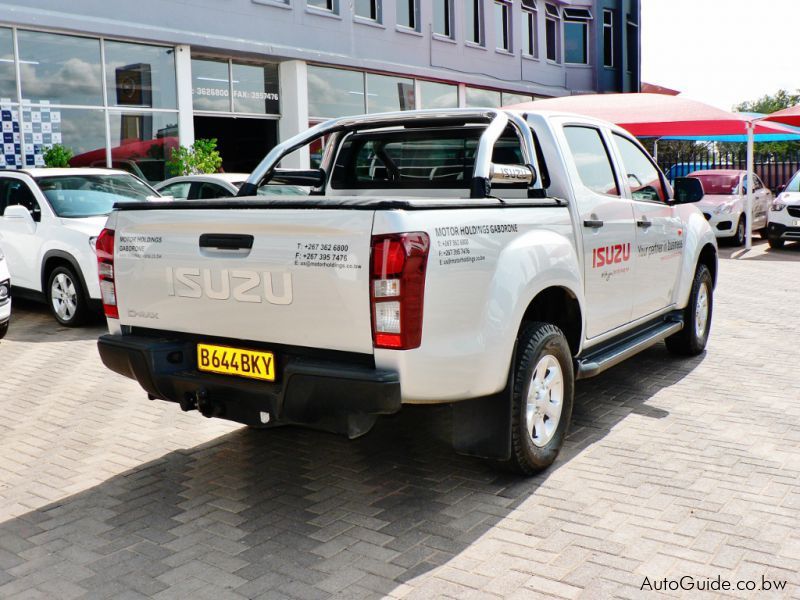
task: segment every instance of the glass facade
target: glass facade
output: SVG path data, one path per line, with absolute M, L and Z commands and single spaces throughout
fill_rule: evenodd
M 367 78 L 367 112 L 372 113 L 415 109 L 414 84 L 413 79 L 379 75 L 368 73 Z
M 229 64 L 227 60 L 208 60 L 192 59 L 193 91 L 192 89 L 194 110 L 199 111 L 231 112 Z
M 309 65 L 308 73 L 309 116 L 317 118 L 331 118 L 357 114 L 363 114 L 366 110 L 364 73 L 360 72 Z
M 105 47 L 106 82 L 108 102 L 110 106 L 125 106 L 146 108 L 177 109 L 174 49 L 120 42 L 106 41 Z
M 23 102 L 39 103 L 44 102 L 62 105 L 103 106 L 103 95 L 100 40 L 94 39 L 47 33 L 19 30 L 18 37 L 20 75 Z
M 458 108 L 458 89 L 456 85 L 446 84 L 436 82 L 424 81 L 419 81 L 419 108 L 429 109 Z
M 490 90 L 478 88 L 466 87 L 466 107 L 478 107 L 499 108 L 502 104 L 502 96 L 500 91 Z
M 15 66 L 14 62 L 13 33 L 11 29 L 0 28 L 0 100 L 5 100 L 9 103 L 17 97 Z
M 58 143 L 73 151 L 72 166 L 121 166 L 151 182 L 160 181 L 167 177 L 166 163 L 169 149 L 178 143 L 176 76 L 173 48 L 35 31 L 0 29 L 0 114 L 2 118 L 3 140 L 1 168 L 43 167 L 46 150 Z M 17 42 L 18 57 L 14 56 L 14 34 Z
M 279 115 L 280 109 L 278 65 L 273 64 L 240 62 L 214 58 L 194 58 L 192 62 L 192 93 L 194 110 L 201 112 L 213 112 L 240 113 L 264 115 Z

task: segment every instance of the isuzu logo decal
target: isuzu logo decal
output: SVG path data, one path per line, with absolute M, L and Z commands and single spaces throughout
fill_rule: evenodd
M 246 270 L 225 270 L 215 271 L 205 268 L 176 268 L 166 267 L 168 295 L 186 298 L 206 298 L 214 300 L 225 300 L 232 299 L 238 302 L 249 303 L 267 303 L 277 305 L 290 305 L 293 300 L 292 277 L 290 272 L 271 273 Z
M 592 264 L 593 268 L 597 268 L 609 265 L 622 263 L 630 261 L 631 249 L 631 243 L 617 244 L 593 249 L 593 257 Z

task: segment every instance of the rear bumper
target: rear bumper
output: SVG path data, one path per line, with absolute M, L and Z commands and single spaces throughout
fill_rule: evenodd
M 769 239 L 782 239 L 791 241 L 792 240 L 800 241 L 800 227 L 787 226 L 780 223 L 769 222 L 767 231 Z
M 251 425 L 296 423 L 314 425 L 340 421 L 351 415 L 368 415 L 391 414 L 400 411 L 401 401 L 399 377 L 396 372 L 323 359 L 282 355 L 275 383 L 270 383 L 197 371 L 194 341 L 134 335 L 102 335 L 98 341 L 98 349 L 103 363 L 111 370 L 137 381 L 152 398 L 179 403 L 184 410 L 199 409 L 206 417 L 214 416 Z

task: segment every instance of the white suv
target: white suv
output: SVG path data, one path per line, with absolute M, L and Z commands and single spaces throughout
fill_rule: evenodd
M 769 212 L 768 237 L 770 248 L 781 248 L 786 241 L 800 241 L 800 171 L 798 171 L 773 202 Z
M 8 330 L 11 314 L 11 300 L 10 277 L 2 249 L 0 249 L 0 339 L 4 338 Z
M 46 301 L 58 323 L 67 326 L 80 325 L 90 312 L 90 304 L 99 305 L 100 294 L 95 253 L 95 242 L 115 201 L 142 201 L 160 196 L 155 190 L 131 174 L 116 169 L 35 169 L 20 171 L 0 171 L 0 245 L 5 254 L 16 294 Z

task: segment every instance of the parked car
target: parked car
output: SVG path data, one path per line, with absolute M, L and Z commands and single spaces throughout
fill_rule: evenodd
M 791 179 L 771 205 L 769 213 L 769 222 L 767 230 L 768 240 L 771 248 L 782 248 L 786 241 L 800 241 L 800 170 Z
M 66 326 L 80 325 L 88 315 L 92 303 L 99 306 L 100 294 L 95 253 L 95 242 L 115 202 L 122 200 L 139 202 L 160 197 L 155 190 L 134 176 L 118 170 L 83 168 L 65 169 L 34 169 L 18 171 L 0 171 L 0 244 L 5 252 L 16 294 L 27 295 L 46 302 L 57 321 Z
M 674 182 L 677 178 L 689 176 L 690 173 L 700 171 L 721 169 L 728 168 L 727 164 L 716 163 L 708 161 L 697 161 L 693 162 L 679 162 L 672 165 L 666 170 L 665 174 L 670 182 Z
M 714 169 L 712 170 L 694 171 L 687 176 L 698 179 L 702 182 L 704 197 L 697 205 L 709 222 L 716 236 L 728 240 L 738 247 L 746 242 L 746 170 Z M 773 195 L 756 174 L 754 178 L 753 215 L 752 231 L 758 231 L 763 239 L 767 238 L 767 216 L 773 200 Z
M 171 196 L 177 199 L 199 200 L 231 197 L 236 196 L 241 186 L 247 179 L 249 175 L 244 173 L 217 173 L 174 177 L 164 181 L 154 186 L 163 196 Z M 270 185 L 264 186 L 258 191 L 258 195 L 304 195 L 308 194 L 308 188 L 294 185 Z
M 2 248 L 0 248 L 0 339 L 4 338 L 8 330 L 11 317 L 11 289 L 10 276 L 4 254 Z
M 452 404 L 453 442 L 459 452 L 491 459 L 526 475 L 552 464 L 565 438 L 571 417 L 575 380 L 594 376 L 662 340 L 677 355 L 701 354 L 709 337 L 717 264 L 716 238 L 694 204 L 703 194 L 698 179 L 676 180 L 675 194 L 647 152 L 624 130 L 608 123 L 574 115 L 482 109 L 458 109 L 364 115 L 325 122 L 275 147 L 241 188 L 242 197 L 271 182 L 314 181 L 314 195 L 272 202 L 245 197 L 197 202 L 117 205 L 96 244 L 109 333 L 97 342 L 105 366 L 140 383 L 151 398 L 174 402 L 185 410 L 262 427 L 299 423 L 356 437 L 368 432 L 379 415 L 395 413 L 405 404 Z M 288 152 L 326 137 L 328 145 L 321 168 L 299 172 L 278 167 Z M 142 252 L 159 258 L 141 261 Z

